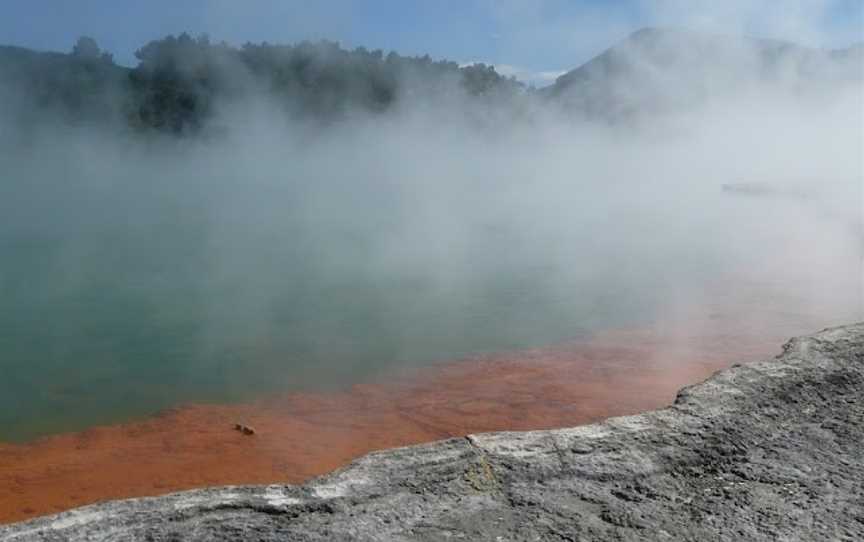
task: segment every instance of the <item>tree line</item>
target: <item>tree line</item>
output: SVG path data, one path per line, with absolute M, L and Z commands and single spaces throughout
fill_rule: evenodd
M 127 68 L 116 64 L 111 54 L 101 50 L 93 38 L 81 37 L 68 54 L 36 52 L 18 47 L 0 47 L 0 96 L 5 104 L 6 117 L 26 123 L 36 114 L 75 124 L 119 123 L 134 130 L 163 132 L 180 135 L 201 132 L 213 118 L 219 104 L 240 101 L 252 95 L 264 95 L 288 114 L 327 121 L 337 120 L 358 112 L 375 114 L 401 105 L 411 107 L 422 102 L 446 102 L 451 99 L 489 103 L 511 100 L 525 93 L 525 87 L 513 78 L 499 75 L 492 66 L 481 64 L 462 66 L 453 61 L 433 60 L 428 56 L 412 57 L 359 47 L 349 51 L 334 41 L 302 42 L 294 45 L 246 44 L 240 47 L 211 42 L 206 35 L 195 37 L 185 33 L 149 42 L 136 51 L 137 67 Z

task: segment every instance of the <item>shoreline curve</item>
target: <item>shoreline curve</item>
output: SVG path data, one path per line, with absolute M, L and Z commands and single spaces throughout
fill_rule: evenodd
M 210 488 L 157 497 L 103 503 L 0 528 L 0 540 L 125 540 L 175 538 L 194 540 L 221 540 L 254 535 L 258 539 L 434 540 L 446 536 L 474 539 L 642 539 L 646 538 L 834 540 L 864 538 L 864 343 L 864 322 L 790 340 L 775 359 L 735 365 L 680 391 L 671 407 L 574 428 L 521 432 L 484 433 L 368 454 L 341 469 L 300 486 L 284 485 Z

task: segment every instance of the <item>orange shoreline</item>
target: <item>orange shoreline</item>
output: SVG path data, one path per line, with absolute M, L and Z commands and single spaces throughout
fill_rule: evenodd
M 655 330 L 609 332 L 585 341 L 525 351 L 474 357 L 401 377 L 391 382 L 358 385 L 336 393 L 293 393 L 238 405 L 194 404 L 173 409 L 147 419 L 47 437 L 25 444 L 0 444 L 0 523 L 18 521 L 103 500 L 153 495 L 205 486 L 247 484 L 298 483 L 332 470 L 369 451 L 485 431 L 541 429 L 590 423 L 607 417 L 634 413 L 667 405 L 682 386 L 699 381 L 732 362 L 766 357 L 777 353 L 782 337 L 752 337 L 711 332 L 689 337 L 663 335 Z M 248 437 L 233 428 L 237 422 L 254 427 L 257 434 Z

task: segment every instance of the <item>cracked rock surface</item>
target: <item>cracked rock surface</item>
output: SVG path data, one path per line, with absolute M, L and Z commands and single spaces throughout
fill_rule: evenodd
M 342 469 L 301 486 L 226 487 L 191 491 L 165 496 L 103 503 L 0 528 L 1 541 L 56 540 L 437 540 L 864 540 L 864 326 L 863 322 L 791 340 L 777 359 L 735 366 L 681 391 L 671 407 L 634 416 L 613 418 L 599 424 L 549 431 L 489 433 L 369 454 Z

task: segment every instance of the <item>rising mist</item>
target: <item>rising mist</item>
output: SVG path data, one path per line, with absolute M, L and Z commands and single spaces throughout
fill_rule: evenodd
M 737 333 L 758 333 L 763 329 L 797 332 L 864 318 L 862 302 L 862 152 L 864 148 L 861 47 L 830 51 L 771 41 L 670 30 L 646 30 L 629 36 L 601 56 L 537 92 L 480 67 L 472 76 L 457 65 L 418 59 L 386 74 L 385 93 L 344 86 L 309 106 L 317 91 L 276 88 L 230 46 L 212 45 L 212 58 L 193 60 L 216 75 L 188 92 L 207 99 L 185 112 L 183 100 L 168 103 L 155 83 L 113 72 L 98 91 L 100 111 L 41 103 L 11 83 L 3 87 L 0 207 L 0 339 L 4 376 L 0 384 L 0 438 L 17 438 L 146 413 L 184 401 L 246 398 L 264 392 L 339 386 L 413 366 L 479 353 L 563 342 L 597 330 L 658 324 L 680 329 L 733 321 Z

